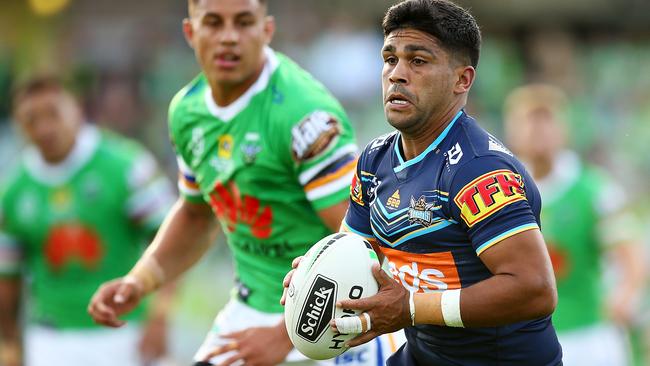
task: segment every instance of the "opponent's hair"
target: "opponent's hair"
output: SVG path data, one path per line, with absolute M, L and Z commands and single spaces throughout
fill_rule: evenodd
M 516 88 L 508 95 L 504 103 L 503 113 L 507 123 L 520 111 L 528 111 L 541 109 L 562 115 L 566 114 L 568 109 L 568 99 L 564 91 L 558 87 L 550 84 L 530 84 Z
M 477 23 L 471 14 L 466 10 L 448 0 L 406 0 L 391 7 L 387 10 L 382 24 L 384 36 L 388 36 L 392 32 L 396 30 L 410 28 L 430 34 L 440 42 L 442 47 L 449 51 L 456 60 L 476 68 L 478 64 L 481 42 L 481 34 Z
M 193 7 L 197 5 L 200 0 L 188 0 L 188 13 L 190 13 L 191 14 Z M 266 6 L 268 0 L 258 0 L 258 1 L 262 6 Z
M 23 101 L 28 98 L 37 94 L 47 91 L 51 91 L 65 93 L 69 93 L 66 88 L 62 80 L 55 76 L 51 75 L 40 75 L 29 78 L 13 87 L 12 94 L 12 105 L 14 109 Z

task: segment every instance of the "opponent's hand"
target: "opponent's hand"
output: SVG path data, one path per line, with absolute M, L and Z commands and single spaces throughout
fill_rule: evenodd
M 393 332 L 411 325 L 409 305 L 409 293 L 405 288 L 395 281 L 384 272 L 378 264 L 374 264 L 372 268 L 373 274 L 379 285 L 379 289 L 378 293 L 370 297 L 353 300 L 342 300 L 336 303 L 338 308 L 361 310 L 368 314 L 370 319 L 370 328 L 367 332 L 363 333 L 347 342 L 350 347 L 358 346 L 367 342 L 382 334 Z M 338 331 L 336 324 L 337 319 L 333 319 L 330 324 L 335 332 Z
M 295 258 L 292 262 L 292 270 L 289 271 L 285 276 L 283 282 L 283 287 L 284 287 L 282 296 L 280 302 L 284 307 L 286 300 L 286 292 L 289 285 L 291 281 L 293 275 L 296 269 L 299 265 L 303 258 L 303 256 L 300 256 Z
M 127 323 L 118 317 L 131 311 L 140 303 L 142 296 L 142 288 L 132 281 L 127 281 L 123 278 L 119 278 L 102 284 L 92 297 L 87 309 L 89 314 L 97 324 L 113 327 L 120 327 Z
M 224 335 L 222 337 L 231 340 L 228 344 L 218 347 L 204 358 L 204 362 L 209 362 L 210 358 L 229 352 L 235 353 L 219 364 L 219 366 L 228 366 L 238 361 L 244 362 L 246 366 L 274 366 L 284 362 L 288 354 L 292 350 L 293 346 L 288 336 L 283 321 L 276 326 L 272 327 L 260 327 L 248 328 L 244 330 Z
M 145 365 L 150 365 L 155 361 L 163 358 L 167 353 L 167 324 L 166 317 L 162 316 L 154 316 L 147 320 L 143 327 L 141 338 L 138 347 L 141 359 Z

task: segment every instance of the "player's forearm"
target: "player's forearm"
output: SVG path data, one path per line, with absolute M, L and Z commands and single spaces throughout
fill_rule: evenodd
M 19 323 L 19 315 L 21 284 L 21 279 L 19 278 L 0 279 L 0 338 L 3 348 L 9 347 L 17 347 L 20 351 L 21 341 L 21 333 Z
M 139 266 L 148 265 L 153 257 L 154 266 L 160 267 L 155 269 L 157 279 L 162 281 L 156 284 L 156 287 L 172 281 L 198 261 L 216 238 L 218 227 L 216 219 L 208 207 L 202 207 L 185 201 L 181 199 L 172 208 L 163 223 L 152 243 L 134 268 L 135 271 Z
M 557 302 L 557 295 L 553 281 L 548 281 L 542 276 L 524 279 L 511 275 L 502 274 L 494 276 L 469 287 L 460 290 L 459 311 L 460 318 L 464 327 L 481 327 L 500 326 L 550 315 L 553 311 Z M 452 317 L 443 315 L 442 293 L 419 293 L 414 295 L 416 324 L 432 324 L 445 326 Z

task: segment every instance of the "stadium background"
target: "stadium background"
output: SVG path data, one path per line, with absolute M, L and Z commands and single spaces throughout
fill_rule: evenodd
M 483 28 L 484 40 L 477 82 L 473 89 L 468 110 L 496 135 L 501 135 L 501 107 L 504 96 L 514 87 L 529 81 L 551 82 L 564 88 L 571 98 L 572 144 L 584 157 L 605 167 L 627 191 L 636 212 L 645 224 L 649 217 L 650 148 L 650 0 L 490 0 L 457 0 L 461 5 L 469 6 Z M 186 0 L 99 1 L 95 0 L 3 0 L 0 5 L 0 181 L 11 166 L 22 143 L 10 124 L 10 85 L 35 72 L 50 72 L 60 75 L 73 86 L 83 102 L 91 121 L 138 139 L 154 151 L 172 178 L 175 173 L 173 154 L 167 139 L 166 112 L 172 95 L 199 71 L 192 52 L 183 40 L 180 23 L 186 12 Z M 361 146 L 388 128 L 383 118 L 380 96 L 381 45 L 380 20 L 386 8 L 394 2 L 385 0 L 327 1 L 305 0 L 269 0 L 271 13 L 277 17 L 278 29 L 272 46 L 292 57 L 327 85 L 345 105 L 356 127 Z M 226 300 L 232 276 L 226 248 L 221 241 L 200 264 L 182 280 L 181 291 L 175 306 L 171 347 L 173 358 L 184 364 L 204 336 L 216 311 Z M 650 305 L 638 315 L 639 329 L 650 327 Z

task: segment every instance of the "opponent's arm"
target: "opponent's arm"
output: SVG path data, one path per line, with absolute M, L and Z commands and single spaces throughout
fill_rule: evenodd
M 173 280 L 199 260 L 214 240 L 218 231 L 217 221 L 209 206 L 205 204 L 196 204 L 180 198 L 172 208 L 165 219 L 152 243 L 126 277 L 114 280 L 102 285 L 93 297 L 89 306 L 89 313 L 97 323 L 114 327 L 122 326 L 124 322 L 116 317 L 132 310 L 140 301 L 142 297 L 155 290 L 162 285 Z
M 19 322 L 19 313 L 21 297 L 21 289 L 22 283 L 21 276 L 0 278 L 0 364 L 7 366 L 18 366 L 22 365 L 22 349 L 21 334 Z
M 345 216 L 349 204 L 347 199 L 334 205 L 318 211 L 318 215 L 328 228 L 333 232 L 339 231 L 340 226 L 342 221 Z

